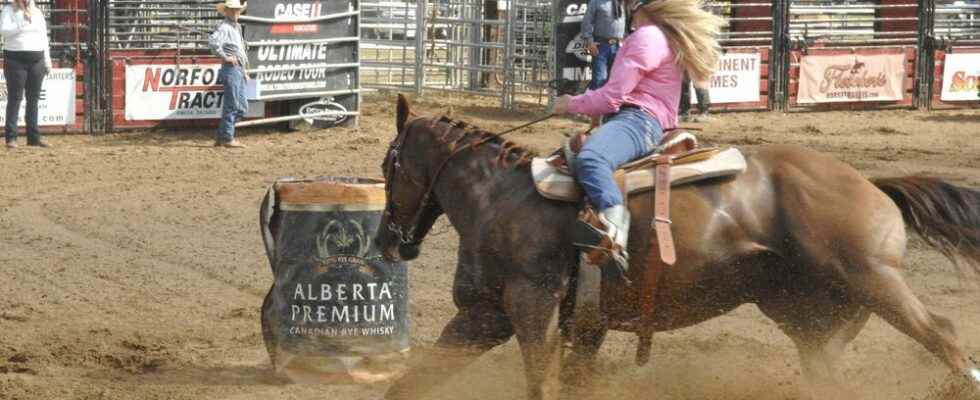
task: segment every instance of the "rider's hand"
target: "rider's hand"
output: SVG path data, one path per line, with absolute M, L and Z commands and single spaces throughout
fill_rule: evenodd
M 225 57 L 224 61 L 233 65 L 238 65 L 238 61 L 236 56 L 227 56 L 229 57 Z
M 598 47 L 597 43 L 593 42 L 589 45 L 589 46 L 587 50 L 588 54 L 594 56 L 598 55 L 599 50 Z
M 553 114 L 563 114 L 568 113 L 568 109 L 569 103 L 572 97 L 573 96 L 567 95 L 563 95 L 556 98 L 554 103 L 554 107 L 552 113 Z

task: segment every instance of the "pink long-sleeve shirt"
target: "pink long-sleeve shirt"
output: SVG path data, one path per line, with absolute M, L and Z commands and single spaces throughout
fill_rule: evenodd
M 657 119 L 663 129 L 670 129 L 676 127 L 681 85 L 683 78 L 683 69 L 675 62 L 676 55 L 671 48 L 663 31 L 655 25 L 647 25 L 636 30 L 625 39 L 614 61 L 610 78 L 604 86 L 597 90 L 589 90 L 585 94 L 573 97 L 568 106 L 569 112 L 598 116 L 616 112 L 625 104 L 630 104 L 640 107 Z

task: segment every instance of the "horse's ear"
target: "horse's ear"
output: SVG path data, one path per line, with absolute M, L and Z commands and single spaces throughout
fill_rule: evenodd
M 408 101 L 407 97 L 402 94 L 398 94 L 397 105 L 396 127 L 398 132 L 402 132 L 409 117 L 411 113 L 409 101 Z

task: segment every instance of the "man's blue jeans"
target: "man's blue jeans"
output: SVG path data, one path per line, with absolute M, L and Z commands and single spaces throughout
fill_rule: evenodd
M 619 48 L 619 44 L 611 44 L 606 41 L 598 43 L 598 53 L 592 57 L 592 79 L 588 89 L 595 90 L 601 88 L 608 81 L 614 60 Z
M 659 122 L 647 112 L 639 108 L 627 106 L 612 116 L 593 134 L 586 141 L 576 160 L 577 176 L 587 196 L 599 211 L 625 203 L 621 192 L 615 183 L 613 176 L 615 169 L 626 163 L 647 155 L 661 139 L 663 130 Z
M 248 103 L 245 92 L 245 88 L 246 84 L 244 72 L 241 67 L 229 64 L 224 64 L 221 68 L 218 75 L 218 81 L 223 83 L 224 87 L 224 92 L 222 100 L 222 112 L 216 138 L 217 142 L 222 143 L 230 142 L 234 140 L 235 128 L 235 123 L 242 118 L 247 113 Z

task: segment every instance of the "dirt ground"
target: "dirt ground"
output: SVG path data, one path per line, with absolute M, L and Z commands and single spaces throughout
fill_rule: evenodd
M 393 134 L 393 94 L 379 92 L 366 100 L 359 129 L 338 129 L 288 133 L 266 130 L 246 131 L 240 137 L 250 147 L 239 152 L 212 148 L 209 132 L 148 132 L 93 136 L 75 135 L 50 137 L 54 149 L 21 148 L 0 156 L 0 399 L 376 399 L 385 387 L 295 385 L 271 375 L 259 327 L 259 309 L 272 277 L 258 231 L 259 199 L 275 177 L 333 175 L 379 176 L 383 153 Z M 595 378 L 596 393 L 585 398 L 708 399 L 800 399 L 802 382 L 794 347 L 775 325 L 750 304 L 706 324 L 655 336 L 653 363 L 639 369 L 633 365 L 634 336 L 613 333 L 600 354 L 604 374 Z M 958 183 L 980 189 L 980 110 L 923 113 L 910 111 L 722 114 L 702 126 L 705 141 L 722 144 L 796 143 L 834 154 L 872 177 L 923 173 L 944 176 Z M 875 317 L 847 351 L 843 373 L 854 399 L 923 399 L 947 376 L 944 367 L 920 346 Z M 968 353 L 980 358 L 980 281 L 970 274 L 960 281 L 951 263 L 913 240 L 904 273 L 918 295 L 932 310 L 953 319 Z M 413 335 L 416 346 L 428 346 L 454 312 L 450 292 L 457 236 L 442 219 L 410 270 Z M 491 352 L 439 390 L 434 399 L 524 399 L 523 371 L 514 342 Z M 539 106 L 520 112 L 498 111 L 495 100 L 433 94 L 416 104 L 425 113 L 447 112 L 492 131 L 533 119 L 543 112 Z M 513 135 L 518 141 L 543 150 L 558 145 L 561 132 L 574 132 L 583 123 L 562 118 Z

